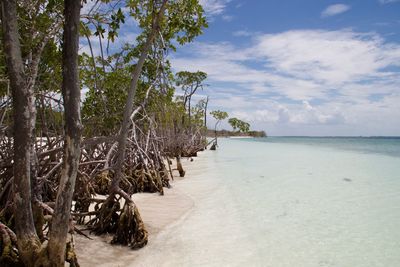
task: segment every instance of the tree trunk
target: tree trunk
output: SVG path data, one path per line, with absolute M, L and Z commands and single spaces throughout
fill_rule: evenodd
M 16 0 L 3 0 L 1 3 L 1 12 L 3 31 L 4 49 L 6 57 L 7 67 L 12 92 L 14 121 L 14 163 L 13 167 L 14 183 L 15 226 L 17 237 L 18 248 L 21 259 L 26 266 L 32 266 L 39 251 L 40 247 L 40 242 L 35 229 L 31 206 L 31 187 L 30 174 L 31 170 L 32 134 L 34 129 L 34 125 L 31 112 L 34 108 L 33 87 L 28 86 L 23 63 L 19 39 L 16 4 Z
M 180 177 L 184 177 L 185 176 L 185 172 L 182 165 L 181 161 L 181 157 L 179 156 L 176 157 L 177 165 L 177 169 L 180 175 Z
M 219 122 L 220 121 L 218 121 L 215 126 L 214 132 L 215 134 L 215 142 L 214 143 L 217 147 L 217 141 L 218 143 L 217 138 L 217 134 L 218 136 L 217 130 L 217 126 Z
M 120 182 L 123 175 L 123 168 L 125 160 L 125 156 L 129 129 L 133 123 L 131 123 L 134 101 L 138 82 L 145 61 L 156 36 L 159 32 L 159 23 L 164 14 L 168 0 L 163 0 L 161 8 L 154 18 L 151 30 L 142 49 L 139 59 L 132 73 L 132 77 L 124 110 L 123 119 L 117 141 L 118 145 L 116 155 L 117 158 L 114 167 L 115 172 L 109 188 L 109 195 L 99 210 L 99 214 L 93 224 L 92 227 L 97 234 L 105 233 L 110 228 L 117 233 L 113 240 L 114 243 L 127 244 L 133 248 L 141 247 L 147 244 L 148 236 L 141 218 L 136 206 L 128 194 L 120 188 Z M 113 207 L 118 206 L 119 209 L 119 202 L 115 199 L 117 194 L 124 198 L 130 208 L 119 214 L 114 212 Z M 123 228 L 129 229 L 127 233 Z M 133 219 L 136 223 L 131 223 Z
M 81 0 L 65 0 L 64 16 L 65 18 L 63 44 L 63 55 L 62 60 L 63 72 L 62 93 L 64 102 L 65 114 L 65 135 L 63 159 L 61 176 L 51 227 L 48 249 L 51 266 L 64 266 L 65 262 L 65 250 L 70 218 L 70 212 L 80 156 L 80 144 L 82 127 L 80 113 L 80 92 L 78 68 L 79 31 Z
M 191 127 L 191 94 L 188 99 L 188 110 L 189 124 L 190 129 Z
M 208 95 L 205 102 L 204 113 L 204 126 L 207 130 L 207 110 L 209 99 Z

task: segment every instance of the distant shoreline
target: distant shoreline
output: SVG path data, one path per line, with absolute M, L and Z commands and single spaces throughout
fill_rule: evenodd
M 218 137 L 262 137 L 267 137 L 267 133 L 264 131 L 257 131 L 241 132 L 235 131 L 221 130 L 217 130 L 216 133 Z M 215 137 L 215 131 L 210 129 L 208 129 L 206 135 L 206 136 L 211 138 Z
M 227 136 L 225 138 L 241 139 L 252 138 L 256 138 L 252 136 Z
M 283 135 L 283 136 L 276 135 L 272 136 L 268 136 L 268 137 L 275 138 L 355 138 L 376 139 L 400 139 L 400 136 L 304 136 L 294 136 L 286 135 L 288 136 Z

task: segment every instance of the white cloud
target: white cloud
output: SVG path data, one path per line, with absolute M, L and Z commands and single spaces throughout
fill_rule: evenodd
M 400 107 L 393 99 L 400 100 L 400 43 L 388 43 L 380 36 L 375 33 L 359 33 L 346 29 L 337 31 L 313 30 L 290 31 L 273 34 L 260 34 L 252 39 L 252 43 L 245 48 L 235 46 L 227 42 L 217 43 L 196 43 L 188 46 L 186 56 L 181 55 L 172 59 L 172 65 L 176 70 L 203 71 L 208 73 L 207 83 L 211 85 L 204 92 L 211 95 L 210 109 L 224 109 L 232 115 L 250 122 L 252 126 L 258 129 L 272 129 L 275 134 L 386 135 L 400 135 L 400 127 L 398 123 L 400 116 Z
M 229 114 L 233 117 L 236 117 L 249 122 L 254 125 L 260 122 L 262 123 L 299 124 L 324 124 L 328 125 L 341 124 L 345 122 L 345 117 L 337 107 L 332 111 L 327 111 L 313 106 L 307 101 L 303 101 L 302 104 L 283 105 L 273 101 L 270 101 L 267 107 L 250 110 L 241 108 L 235 109 Z M 255 101 L 260 104 L 264 101 Z M 242 98 L 241 102 L 244 102 Z
M 207 14 L 212 16 L 213 15 L 217 15 L 221 14 L 225 11 L 227 4 L 232 0 L 201 0 L 199 1 L 206 13 Z
M 345 118 L 337 109 L 329 114 L 325 113 L 319 109 L 314 107 L 307 101 L 303 101 L 303 105 L 302 109 L 298 109 L 297 112 L 290 117 L 290 121 L 294 123 L 307 124 L 340 124 L 345 122 Z
M 383 74 L 380 70 L 390 65 L 398 65 L 400 62 L 400 45 L 386 44 L 382 38 L 375 34 L 367 34 L 357 33 L 349 30 L 333 31 L 309 30 L 301 31 L 290 31 L 278 34 L 259 36 L 255 52 L 260 56 L 264 57 L 268 63 L 277 70 L 302 79 L 310 79 L 314 81 L 322 82 L 330 86 L 336 86 L 347 82 L 379 76 Z
M 238 30 L 240 31 L 236 31 L 232 33 L 233 36 L 238 37 L 244 37 L 253 36 L 257 34 L 257 33 L 245 30 Z
M 351 8 L 349 5 L 341 4 L 336 4 L 328 6 L 325 10 L 322 11 L 321 16 L 322 17 L 328 17 L 337 15 L 343 13 L 347 11 Z
M 397 2 L 399 2 L 400 0 L 380 0 L 378 1 L 382 4 L 387 4 Z
M 233 16 L 229 15 L 224 15 L 223 14 L 222 19 L 227 22 L 231 22 L 234 18 Z

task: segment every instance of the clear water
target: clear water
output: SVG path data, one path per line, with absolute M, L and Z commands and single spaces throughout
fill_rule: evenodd
M 180 221 L 159 234 L 135 261 L 135 266 L 309 266 L 365 267 L 370 266 L 400 267 L 400 139 L 360 138 L 282 138 L 261 139 L 221 139 L 219 150 L 202 153 L 195 161 L 196 168 L 188 173 L 188 177 L 174 185 L 194 199 L 195 207 Z
M 400 137 L 270 137 L 266 138 L 242 139 L 238 139 L 240 140 L 260 142 L 277 143 L 296 144 L 301 144 L 317 146 L 324 146 L 332 148 L 346 150 L 350 150 L 355 151 L 361 153 L 369 153 L 382 154 L 392 156 L 400 157 Z

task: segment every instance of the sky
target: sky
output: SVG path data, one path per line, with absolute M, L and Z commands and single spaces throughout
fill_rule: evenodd
M 178 48 L 177 52 L 169 54 L 174 71 L 205 71 L 208 75 L 205 89 L 198 93 L 197 99 L 210 96 L 210 110 L 225 110 L 232 117 L 236 117 L 250 123 L 252 129 L 266 131 L 268 135 L 347 136 L 400 136 L 400 0 L 364 0 L 342 1 L 318 0 L 200 0 L 206 12 L 209 24 L 203 35 L 190 44 Z M 229 125 L 224 121 L 221 128 L 230 129 Z M 213 121 L 210 117 L 209 127 L 213 127 Z

